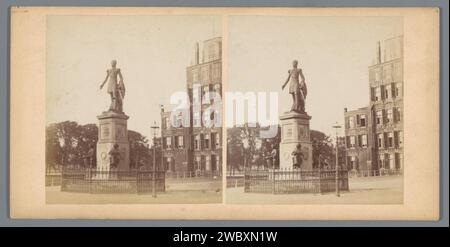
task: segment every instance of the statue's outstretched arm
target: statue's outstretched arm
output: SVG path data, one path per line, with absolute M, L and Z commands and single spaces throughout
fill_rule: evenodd
M 284 88 L 289 81 L 290 77 L 290 69 L 288 72 L 288 76 L 285 82 L 282 87 L 283 90 Z
M 107 73 L 106 77 L 103 82 L 100 86 L 100 89 L 102 89 L 107 80 L 109 76 L 108 70 Z

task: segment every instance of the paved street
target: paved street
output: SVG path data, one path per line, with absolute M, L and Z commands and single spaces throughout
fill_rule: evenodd
M 222 203 L 222 180 L 220 178 L 216 180 L 201 180 L 190 183 L 183 181 L 169 181 L 166 185 L 166 192 L 162 193 L 158 193 L 157 198 L 153 198 L 151 194 L 93 194 L 83 193 L 61 192 L 59 186 L 46 187 L 46 202 L 49 204 L 154 204 L 152 203 L 163 204 L 178 203 L 191 204 Z
M 228 188 L 226 191 L 226 203 L 229 204 L 399 204 L 403 203 L 403 176 L 387 176 L 383 177 L 350 178 L 349 181 L 350 192 L 342 192 L 340 197 L 336 197 L 335 193 L 328 193 L 323 195 L 319 194 L 284 194 L 280 195 L 251 193 L 244 193 L 243 187 L 235 188 Z

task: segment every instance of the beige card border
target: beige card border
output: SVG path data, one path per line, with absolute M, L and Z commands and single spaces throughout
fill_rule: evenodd
M 335 220 L 438 220 L 439 216 L 439 8 L 162 8 L 70 7 L 12 7 L 11 12 L 11 75 L 10 156 L 10 210 L 12 218 L 119 219 L 220 219 Z M 182 204 L 146 205 L 139 204 L 95 205 L 46 205 L 45 200 L 44 178 L 45 136 L 45 29 L 45 18 L 47 14 L 62 15 L 74 14 L 83 15 L 164 15 L 168 14 L 179 15 L 222 15 L 224 21 L 231 15 L 326 16 L 402 16 L 404 21 L 404 146 L 404 203 L 400 205 L 241 205 L 213 204 L 196 205 Z M 227 74 L 227 55 L 223 55 L 224 89 L 226 90 Z M 228 32 L 223 32 L 224 44 L 227 40 Z M 227 45 L 225 44 L 223 54 L 227 54 Z M 222 24 L 226 30 L 228 24 Z M 224 141 L 227 136 L 224 130 Z M 226 154 L 223 161 L 226 165 Z

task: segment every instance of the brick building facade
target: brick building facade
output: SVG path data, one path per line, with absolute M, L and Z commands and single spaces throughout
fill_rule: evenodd
M 347 164 L 349 169 L 360 170 L 401 170 L 403 167 L 403 36 L 398 36 L 385 41 L 383 52 L 379 41 L 377 45 L 376 60 L 375 64 L 369 67 L 369 85 L 370 89 L 369 106 L 352 111 L 345 110 L 345 128 L 346 142 Z
M 186 68 L 186 87 L 189 98 L 188 120 L 178 120 L 185 121 L 183 127 L 175 127 L 170 123 L 177 120 L 170 120 L 171 112 L 167 112 L 161 111 L 162 132 L 165 166 L 168 171 L 175 172 L 204 172 L 202 171 L 220 172 L 222 165 L 222 151 L 221 142 L 222 138 L 221 111 L 221 106 L 214 109 L 218 100 L 215 96 L 220 98 L 220 103 L 222 98 L 222 41 L 220 36 L 203 42 L 203 48 L 202 59 L 200 62 L 200 50 L 198 42 L 195 46 L 194 63 Z M 209 120 L 210 125 L 204 123 L 205 119 Z M 220 120 L 220 124 L 216 123 Z

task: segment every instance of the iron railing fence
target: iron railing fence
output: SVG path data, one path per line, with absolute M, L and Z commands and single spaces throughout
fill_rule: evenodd
M 62 169 L 61 178 L 61 191 L 69 192 L 92 193 L 149 193 L 153 192 L 153 177 L 155 180 L 155 191 L 160 192 L 165 192 L 165 171 L 139 170 L 108 170 L 88 169 Z
M 336 189 L 336 171 L 332 170 L 305 170 L 283 169 L 276 169 L 274 170 L 246 170 L 244 176 L 244 191 L 251 193 L 267 193 L 280 194 L 303 193 L 321 193 L 334 192 Z M 348 178 L 348 173 L 345 169 L 338 172 L 338 177 L 339 189 L 342 191 L 349 191 Z
M 396 176 L 403 175 L 403 170 L 401 169 L 381 169 L 377 170 L 350 170 L 349 173 L 349 177 L 362 177 L 381 176 Z
M 192 178 L 207 178 L 222 177 L 222 170 L 208 170 L 210 171 L 204 170 L 198 170 L 196 171 L 167 171 L 166 173 L 166 177 L 169 178 L 177 179 Z

